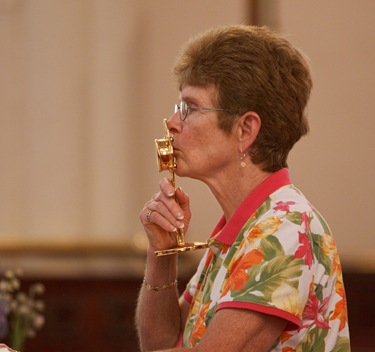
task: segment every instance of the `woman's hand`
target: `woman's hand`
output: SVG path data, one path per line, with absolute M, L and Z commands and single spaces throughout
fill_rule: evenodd
M 163 178 L 160 182 L 160 191 L 151 198 L 140 212 L 140 219 L 143 225 L 149 241 L 150 250 L 159 250 L 172 248 L 176 246 L 177 242 L 175 233 L 179 228 L 186 232 L 190 221 L 191 215 L 189 201 L 189 197 L 179 187 L 175 190 L 173 186 L 167 178 Z

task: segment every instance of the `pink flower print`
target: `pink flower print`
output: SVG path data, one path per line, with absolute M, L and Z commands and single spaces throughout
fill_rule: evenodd
M 302 224 L 305 226 L 305 230 L 308 231 L 310 227 L 310 223 L 309 218 L 306 212 L 303 212 L 301 215 Z
M 295 258 L 304 258 L 305 264 L 308 265 L 308 266 L 310 270 L 313 260 L 313 256 L 311 247 L 310 242 L 308 236 L 304 233 L 298 232 L 299 234 L 299 242 L 300 244 L 295 253 Z
M 329 328 L 329 325 L 323 314 L 326 312 L 330 296 L 326 297 L 321 303 L 318 298 L 314 293 L 309 299 L 307 304 L 303 313 L 303 319 L 307 322 L 301 326 L 301 329 L 310 327 L 314 322 L 316 326 L 323 329 Z
M 282 211 L 286 211 L 288 214 L 290 211 L 289 207 L 295 204 L 295 202 L 293 201 L 288 201 L 286 202 L 280 201 L 278 202 L 277 202 L 275 207 L 274 208 L 273 207 L 274 211 L 278 211 L 278 210 Z

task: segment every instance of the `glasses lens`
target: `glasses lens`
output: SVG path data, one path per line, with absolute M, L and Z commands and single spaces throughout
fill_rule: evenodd
M 188 114 L 188 110 L 189 108 L 186 102 L 181 101 L 180 104 L 180 115 L 182 120 L 184 121 L 186 118 Z
M 182 119 L 180 105 L 176 104 L 175 105 L 174 113 L 177 113 L 178 111 L 180 119 Z
M 179 112 L 180 119 L 183 121 L 185 120 L 189 112 L 189 108 L 188 104 L 182 101 L 181 101 L 179 105 L 177 104 L 175 104 L 175 108 L 174 113 Z

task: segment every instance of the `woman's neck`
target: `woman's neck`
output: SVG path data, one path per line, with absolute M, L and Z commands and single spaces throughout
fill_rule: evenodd
M 225 218 L 228 220 L 233 214 L 239 206 L 250 193 L 272 173 L 263 171 L 257 166 L 251 164 L 234 172 L 229 172 L 221 177 L 213 178 L 205 182 L 222 208 Z

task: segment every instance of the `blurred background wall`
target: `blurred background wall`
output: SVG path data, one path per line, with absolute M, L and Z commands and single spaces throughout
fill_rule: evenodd
M 284 34 L 310 57 L 315 84 L 309 109 L 311 134 L 297 144 L 290 158 L 290 166 L 295 182 L 324 214 L 330 223 L 340 249 L 343 261 L 356 265 L 365 258 L 371 262 L 374 253 L 375 239 L 369 232 L 369 222 L 374 212 L 374 143 L 373 139 L 375 100 L 373 96 L 375 46 L 372 39 L 375 24 L 372 18 L 375 6 L 372 1 L 355 2 L 351 0 L 321 1 L 250 1 L 246 0 L 189 2 L 185 1 L 93 0 L 58 1 L 34 0 L 0 0 L 0 232 L 3 244 L 25 246 L 86 244 L 91 245 L 96 243 L 122 245 L 143 242 L 138 214 L 145 201 L 157 190 L 159 177 L 156 167 L 153 139 L 162 136 L 162 119 L 170 116 L 178 95 L 171 74 L 171 68 L 180 45 L 192 35 L 211 26 L 234 23 L 252 23 L 265 24 Z M 177 180 L 191 196 L 194 214 L 190 234 L 193 239 L 205 239 L 221 213 L 205 187 L 192 180 Z
M 145 202 L 158 188 L 159 175 L 155 162 L 154 139 L 162 137 L 162 120 L 170 116 L 178 96 L 171 74 L 174 58 L 181 44 L 194 34 L 213 26 L 236 23 L 249 23 L 266 25 L 283 34 L 309 56 L 314 79 L 314 88 L 309 108 L 311 133 L 297 144 L 291 155 L 289 164 L 294 182 L 324 215 L 332 228 L 346 271 L 375 272 L 375 238 L 370 231 L 371 219 L 375 211 L 374 120 L 375 46 L 373 42 L 375 2 L 347 0 L 316 1 L 298 0 L 210 0 L 192 1 L 170 0 L 0 0 L 0 268 L 21 266 L 29 276 L 52 278 L 61 277 L 142 276 L 145 239 L 137 216 Z M 193 217 L 189 235 L 192 240 L 205 240 L 221 213 L 206 187 L 193 180 L 176 179 L 191 197 Z M 186 254 L 182 260 L 191 265 L 199 254 Z

